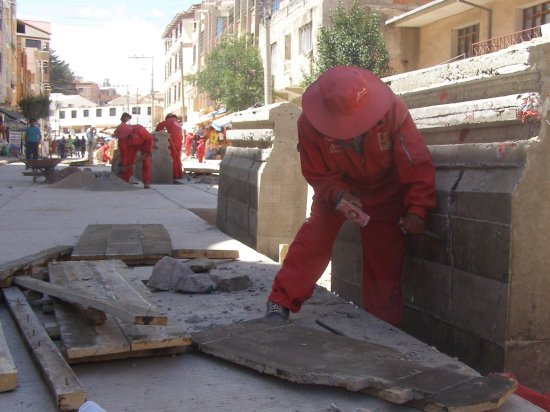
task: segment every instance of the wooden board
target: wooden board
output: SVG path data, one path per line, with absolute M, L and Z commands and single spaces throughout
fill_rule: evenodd
M 280 377 L 297 383 L 325 385 L 343 387 L 351 391 L 364 392 L 392 402 L 402 404 L 412 402 L 413 406 L 428 411 L 476 412 L 486 410 L 488 405 L 495 408 L 504 402 L 515 390 L 516 384 L 513 380 L 497 375 L 485 378 L 457 372 L 451 368 L 433 367 L 414 362 L 403 360 L 400 353 L 392 348 L 304 327 L 296 324 L 265 319 L 257 319 L 205 330 L 192 335 L 192 341 L 201 351 L 254 369 L 260 372 Z
M 0 324 L 0 392 L 4 392 L 12 390 L 17 387 L 17 370 L 7 344 L 1 322 Z
M 74 309 L 73 305 L 57 302 L 55 306 L 56 319 L 58 321 L 66 359 L 72 364 L 86 362 L 168 354 L 184 352 L 191 343 L 190 335 L 179 326 L 170 324 L 166 326 L 144 325 L 136 325 L 108 315 L 105 322 L 100 325 L 94 325 L 87 321 L 83 313 Z M 142 301 L 147 302 L 152 296 L 150 291 L 141 283 L 136 283 L 126 277 L 130 270 L 120 259 L 111 261 L 69 262 L 53 265 L 50 274 L 50 281 L 56 285 L 73 288 L 104 289 L 104 293 L 124 304 L 134 305 Z
M 180 259 L 205 258 L 216 259 L 239 259 L 239 250 L 225 250 L 203 249 L 174 249 L 171 254 L 173 258 Z
M 37 270 L 37 268 L 51 261 L 62 260 L 69 257 L 73 249 L 71 246 L 58 246 L 37 253 L 26 256 L 22 258 L 7 262 L 0 265 L 0 287 L 8 287 L 11 285 L 11 281 L 14 275 L 23 274 L 31 275 Z
M 8 288 L 1 289 L 10 311 L 15 320 L 28 348 L 39 367 L 60 409 L 64 411 L 77 410 L 86 400 L 86 392 L 76 376 L 47 334 L 44 328 L 21 292 L 16 286 Z
M 136 264 L 141 263 L 154 264 L 163 257 L 172 255 L 171 240 L 168 233 L 163 225 L 153 224 L 107 224 L 105 225 L 88 225 L 79 239 L 71 256 L 71 260 L 89 260 L 120 259 L 129 264 Z

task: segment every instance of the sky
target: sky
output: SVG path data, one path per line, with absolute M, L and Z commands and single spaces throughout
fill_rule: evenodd
M 161 37 L 166 27 L 178 12 L 187 11 L 192 4 L 201 1 L 183 0 L 32 0 L 18 0 L 16 14 L 18 19 L 45 21 L 50 22 L 52 26 L 50 47 L 60 59 L 68 63 L 75 76 L 80 77 L 84 80 L 97 82 L 101 86 L 106 78 L 121 93 L 148 95 L 151 91 L 151 74 L 153 70 L 155 91 L 163 92 L 164 66 L 164 44 Z M 129 58 L 136 55 L 142 58 Z

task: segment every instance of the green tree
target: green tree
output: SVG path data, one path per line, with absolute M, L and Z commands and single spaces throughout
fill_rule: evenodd
M 214 103 L 225 105 L 228 111 L 237 111 L 245 109 L 263 100 L 263 67 L 259 50 L 251 36 L 228 36 L 218 43 L 206 57 L 204 69 L 190 79 L 198 88 L 200 92 L 205 92 Z
M 77 94 L 76 88 L 73 82 L 74 80 L 74 75 L 69 66 L 69 64 L 62 60 L 56 55 L 54 50 L 50 50 L 50 78 L 51 92 L 55 93 L 72 94 Z
M 48 95 L 41 94 L 36 96 L 31 96 L 21 99 L 18 103 L 21 112 L 27 121 L 30 121 L 31 118 L 40 119 L 44 119 L 49 117 L 50 113 L 50 104 L 51 102 Z
M 318 58 L 312 62 L 308 73 L 304 73 L 304 80 L 301 86 L 306 87 L 318 78 L 322 73 L 331 68 L 340 65 L 350 65 L 364 68 L 369 70 L 381 77 L 391 74 L 392 70 L 389 64 L 389 55 L 385 40 L 380 30 L 381 19 L 378 13 L 369 9 L 365 11 L 361 9 L 359 0 L 353 0 L 347 13 L 341 0 L 336 8 L 330 15 L 330 26 L 320 28 L 317 36 Z

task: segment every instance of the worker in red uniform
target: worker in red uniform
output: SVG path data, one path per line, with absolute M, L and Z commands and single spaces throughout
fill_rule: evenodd
M 407 234 L 423 234 L 426 214 L 435 204 L 435 173 L 430 154 L 419 133 L 405 105 L 376 75 L 365 69 L 349 66 L 339 66 L 326 71 L 304 92 L 302 100 L 303 112 L 298 121 L 298 144 L 303 175 L 315 191 L 309 219 L 303 224 L 290 247 L 282 266 L 274 280 L 267 304 L 266 318 L 289 320 L 289 311 L 298 312 L 304 302 L 312 296 L 315 285 L 330 261 L 333 244 L 341 226 L 346 219 L 354 221 L 358 214 L 352 213 L 347 214 L 336 208 L 343 199 L 359 208 L 371 218 L 365 227 L 359 227 L 362 243 L 362 293 L 365 309 L 379 318 L 395 326 L 402 321 L 403 301 L 400 281 Z
M 183 173 L 181 159 L 181 154 L 183 142 L 182 125 L 178 121 L 177 116 L 171 113 L 166 115 L 165 120 L 156 126 L 155 130 L 158 131 L 165 129 L 170 133 L 169 146 L 173 164 L 173 179 L 179 179 L 183 178 Z
M 205 154 L 205 141 L 203 137 L 200 137 L 198 140 L 197 146 L 196 148 L 197 156 L 199 163 L 203 163 L 203 161 Z
M 142 170 L 142 177 L 145 189 L 150 187 L 151 167 L 150 159 L 152 155 L 153 145 L 153 137 L 142 125 L 128 125 L 127 122 L 131 119 L 131 115 L 125 112 L 121 117 L 121 124 L 115 130 L 113 136 L 118 139 L 118 146 L 122 164 L 122 169 L 120 177 L 127 182 L 129 182 L 138 151 L 141 151 L 141 160 L 143 161 Z
M 185 148 L 186 156 L 189 157 L 190 157 L 192 153 L 191 154 L 192 145 L 194 138 L 195 137 L 193 133 L 189 132 L 188 132 L 185 138 Z

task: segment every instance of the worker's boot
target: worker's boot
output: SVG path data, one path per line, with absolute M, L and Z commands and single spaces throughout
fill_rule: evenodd
M 270 319 L 281 321 L 289 321 L 290 314 L 288 309 L 269 300 L 267 302 L 267 308 L 265 318 Z
M 149 189 L 150 187 L 150 185 L 146 183 L 144 183 L 144 189 Z

